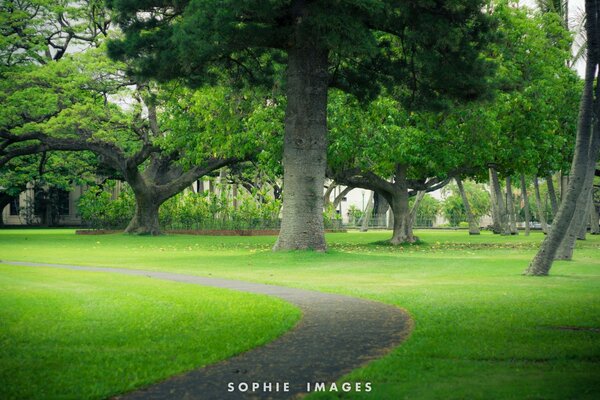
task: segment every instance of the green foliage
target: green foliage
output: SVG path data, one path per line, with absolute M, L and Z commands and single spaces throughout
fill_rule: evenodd
M 421 201 L 416 211 L 416 217 L 415 226 L 431 226 L 435 220 L 440 210 L 441 205 L 440 201 L 428 194 L 426 194 Z M 411 210 L 414 205 L 414 196 L 409 201 L 409 206 Z
M 117 199 L 112 199 L 115 192 L 115 182 L 109 182 L 101 187 L 96 185 L 90 186 L 88 190 L 81 196 L 78 202 L 79 213 L 84 224 L 96 229 L 124 229 L 133 216 L 135 211 L 135 201 L 132 190 L 126 185 L 122 185 L 118 191 Z
M 107 5 L 114 10 L 116 19 L 124 33 L 124 38 L 110 43 L 109 49 L 113 58 L 133 60 L 135 75 L 166 80 L 182 78 L 194 85 L 223 79 L 223 70 L 234 79 L 247 78 L 254 82 L 267 83 L 271 88 L 278 81 L 285 52 L 306 42 L 330 52 L 331 84 L 362 97 L 374 97 L 382 83 L 406 86 L 413 94 L 406 101 L 426 103 L 438 100 L 443 95 L 472 98 L 479 95 L 485 84 L 483 77 L 490 67 L 480 52 L 490 37 L 491 17 L 481 12 L 483 2 L 479 0 L 406 2 L 371 0 L 344 2 L 318 1 L 295 4 L 283 0 L 261 1 L 206 1 L 110 0 Z M 418 91 L 422 96 L 413 96 Z
M 461 196 L 456 185 L 453 184 L 443 188 L 446 196 L 442 203 L 441 210 L 444 216 L 448 221 L 450 226 L 460 226 L 461 221 L 467 223 L 468 219 Z M 479 220 L 481 217 L 490 213 L 491 202 L 489 192 L 481 185 L 466 181 L 463 183 L 472 214 L 476 220 Z
M 333 203 L 329 203 L 325 208 L 323 213 L 324 223 L 325 229 L 337 229 L 341 228 L 342 224 L 342 214 L 338 213 Z
M 349 225 L 354 226 L 358 225 L 359 221 L 360 221 L 364 214 L 364 212 L 354 205 L 350 205 L 347 212 L 348 213 Z

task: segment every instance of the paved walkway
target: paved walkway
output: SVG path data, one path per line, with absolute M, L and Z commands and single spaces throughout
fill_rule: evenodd
M 388 353 L 409 335 L 412 325 L 410 317 L 402 310 L 391 305 L 345 296 L 277 286 L 223 279 L 131 269 L 90 267 L 54 264 L 0 261 L 12 265 L 66 268 L 76 270 L 117 273 L 235 290 L 276 296 L 297 306 L 302 310 L 303 316 L 296 327 L 272 342 L 221 362 L 174 377 L 140 390 L 123 395 L 118 399 L 245 399 L 262 398 L 285 399 L 297 397 L 307 392 L 307 383 L 325 382 L 329 385 L 348 372 Z M 241 393 L 237 388 L 240 382 L 258 382 L 262 385 L 258 391 Z M 273 391 L 263 391 L 262 382 L 271 382 Z M 228 392 L 230 382 L 237 389 L 232 393 Z M 284 383 L 289 383 L 289 392 L 283 392 Z M 276 383 L 280 383 L 280 391 L 276 392 Z

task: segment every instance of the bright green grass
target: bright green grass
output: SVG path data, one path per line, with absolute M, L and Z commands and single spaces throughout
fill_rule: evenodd
M 71 271 L 51 268 L 32 268 L 0 264 L 0 399 L 48 399 L 65 398 L 74 399 L 103 398 L 141 386 L 193 368 L 215 362 L 271 340 L 290 328 L 300 316 L 296 308 L 282 301 L 268 297 L 144 278 L 103 273 Z
M 214 237 L 192 236 L 132 237 L 121 235 L 78 237 L 70 231 L 0 231 L 0 259 L 127 267 L 226 277 L 343 293 L 390 303 L 408 309 L 415 321 L 415 329 L 410 339 L 390 355 L 350 375 L 352 379 L 373 382 L 373 391 L 364 397 L 371 399 L 469 399 L 534 399 L 597 398 L 600 393 L 600 236 L 578 243 L 574 262 L 556 262 L 550 277 L 538 278 L 521 276 L 543 235 L 500 237 L 485 233 L 478 237 L 469 237 L 465 231 L 418 231 L 424 244 L 399 248 L 376 244 L 390 236 L 389 232 L 329 234 L 330 251 L 324 254 L 302 252 L 270 253 L 275 237 Z M 561 330 L 562 325 L 596 329 L 594 330 Z M 115 255 L 107 260 L 106 253 Z

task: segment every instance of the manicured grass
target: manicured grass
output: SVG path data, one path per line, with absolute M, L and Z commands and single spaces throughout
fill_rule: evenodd
M 299 310 L 285 302 L 269 297 L 144 278 L 102 273 L 73 271 L 49 268 L 33 268 L 0 264 L 0 399 L 71 399 L 106 398 L 196 367 L 221 360 L 269 341 L 291 328 L 300 317 Z
M 600 236 L 578 243 L 574 262 L 556 262 L 550 277 L 538 278 L 521 276 L 543 235 L 500 237 L 487 233 L 472 238 L 464 231 L 419 231 L 423 244 L 396 248 L 377 243 L 389 237 L 389 232 L 329 234 L 330 251 L 324 254 L 303 252 L 275 253 L 269 251 L 275 237 L 206 237 L 196 236 L 132 237 L 121 235 L 77 237 L 70 231 L 0 231 L 0 257 L 5 259 L 125 267 L 227 277 L 349 294 L 397 305 L 408 310 L 415 320 L 415 329 L 409 340 L 388 356 L 352 373 L 350 379 L 372 382 L 373 391 L 363 396 L 370 399 L 462 399 L 469 398 L 492 399 L 534 398 L 539 399 L 598 398 L 600 391 Z M 115 256 L 106 260 L 107 251 Z

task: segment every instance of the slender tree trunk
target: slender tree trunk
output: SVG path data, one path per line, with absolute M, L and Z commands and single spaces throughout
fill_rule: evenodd
M 364 232 L 368 231 L 369 223 L 373 210 L 373 201 L 374 193 L 372 190 L 370 193 L 366 208 L 362 217 L 360 232 Z
M 309 44 L 300 42 L 301 46 L 288 50 L 287 88 L 287 105 L 285 121 L 284 148 L 283 160 L 285 195 L 283 199 L 283 206 L 281 230 L 273 250 L 311 249 L 322 251 L 326 250 L 323 220 L 323 190 L 325 178 L 327 139 L 327 122 L 326 118 L 328 79 L 328 54 L 326 50 L 320 50 Z M 300 41 L 302 35 L 297 35 Z
M 457 184 L 467 216 L 468 221 L 469 225 L 469 235 L 479 235 L 480 233 L 479 225 L 474 216 L 471 209 L 462 181 L 459 177 L 456 177 L 455 180 Z
M 524 273 L 528 275 L 547 275 L 555 258 L 557 250 L 568 231 L 574 216 L 579 197 L 586 185 L 586 179 L 590 170 L 594 170 L 595 163 L 600 145 L 600 127 L 598 119 L 600 115 L 600 85 L 598 85 L 598 69 L 600 46 L 598 35 L 600 22 L 598 15 L 600 11 L 598 1 L 594 0 L 586 0 L 586 31 L 588 40 L 585 79 L 585 83 L 581 100 L 577 134 L 574 156 L 570 170 L 571 175 L 567 192 L 554 221 L 552 229 L 546 237 L 536 255 Z
M 586 208 L 584 217 L 579 229 L 577 236 L 577 240 L 586 240 L 587 233 L 589 221 L 590 221 L 590 213 L 589 200 Z
M 354 187 L 347 187 L 341 191 L 335 198 L 333 202 L 334 208 L 338 209 L 337 208 L 343 199 L 353 188 Z
M 587 229 L 587 223 L 589 219 L 588 210 L 589 212 L 588 204 L 593 183 L 593 178 L 594 174 L 593 167 L 596 163 L 593 160 L 588 163 L 591 167 L 586 173 L 584 185 L 577 200 L 572 218 L 565 235 L 561 242 L 559 247 L 556 252 L 555 259 L 560 260 L 572 260 L 574 250 L 577 240 L 584 240 Z
M 324 194 L 323 199 L 324 207 L 326 207 L 331 201 L 330 196 L 331 198 L 331 194 L 333 191 L 337 186 L 336 184 L 332 182 L 327 188 Z
M 415 195 L 415 200 L 412 207 L 410 211 L 411 228 L 411 232 L 414 227 L 416 223 L 417 213 L 419 207 L 426 193 L 425 191 L 418 191 L 416 197 Z
M 516 214 L 514 204 L 514 198 L 512 190 L 512 180 L 510 176 L 506 176 L 506 199 L 507 197 L 506 205 L 509 224 L 510 235 L 518 235 L 518 230 L 516 224 Z
M 540 222 L 542 229 L 543 233 L 546 234 L 548 233 L 548 228 L 545 215 L 545 209 L 542 204 L 538 181 L 538 177 L 534 177 L 534 184 L 535 196 L 536 206 L 538 213 L 538 218 Z
M 557 195 L 554 186 L 552 176 L 548 175 L 546 178 L 549 199 L 550 199 L 553 217 L 553 219 L 556 215 L 558 211 L 558 206 Z
M 492 170 L 493 169 L 489 168 L 489 173 L 490 195 L 491 202 L 492 220 L 492 229 L 494 234 L 500 234 L 502 231 L 501 223 L 500 212 L 497 200 L 496 195 L 495 183 L 492 174 Z
M 500 231 L 501 235 L 509 235 L 511 234 L 507 217 L 507 209 L 504 204 L 502 191 L 499 182 L 497 173 L 494 168 L 490 168 L 491 177 L 493 182 L 494 194 L 496 199 L 498 210 L 498 214 L 500 226 Z
M 530 224 L 531 218 L 529 204 L 529 199 L 527 191 L 527 187 L 524 173 L 520 177 L 521 185 L 522 199 L 523 199 L 525 219 L 524 224 L 525 222 L 525 235 L 528 236 L 530 235 Z

